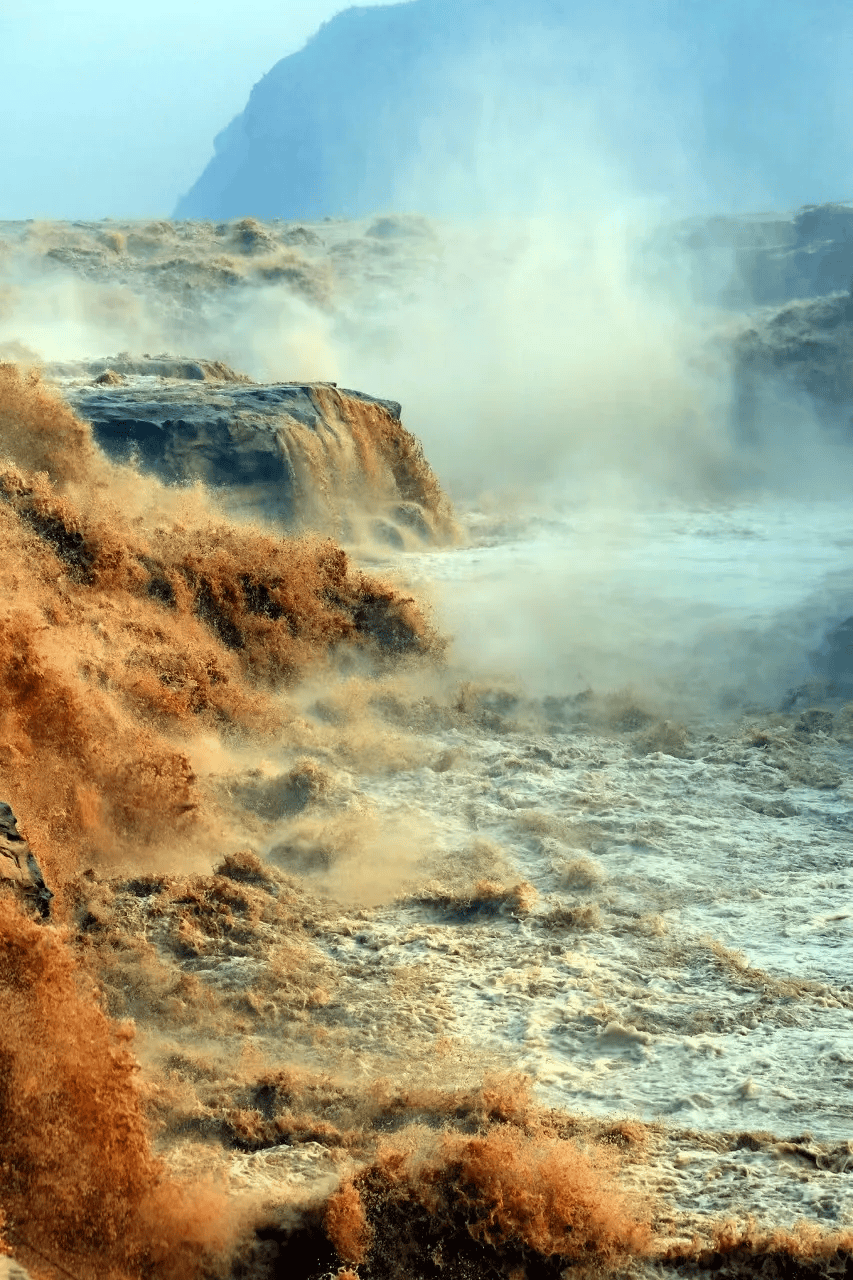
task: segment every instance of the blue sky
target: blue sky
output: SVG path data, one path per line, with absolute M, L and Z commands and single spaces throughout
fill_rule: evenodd
M 0 119 L 3 123 L 3 179 L 0 185 L 0 219 L 169 216 L 179 196 L 192 184 L 212 154 L 214 135 L 244 107 L 253 84 L 280 58 L 298 49 L 321 24 L 347 5 L 335 0 L 249 0 L 243 5 L 212 0 L 203 6 L 186 0 L 150 0 L 121 4 L 105 0 L 37 0 L 31 7 L 0 0 Z

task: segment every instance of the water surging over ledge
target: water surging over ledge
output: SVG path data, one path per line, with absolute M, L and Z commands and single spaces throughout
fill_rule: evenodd
M 759 1265 L 817 1276 L 848 1258 L 849 1232 L 716 1230 L 701 1240 L 673 1240 L 656 1224 L 654 1203 L 631 1184 L 631 1170 L 652 1157 L 660 1134 L 639 1122 L 584 1120 L 538 1106 L 524 1077 L 487 1073 L 474 1061 L 467 1083 L 437 1076 L 381 1078 L 359 1069 L 334 1029 L 320 1021 L 336 980 L 314 936 L 325 922 L 344 937 L 365 930 L 356 905 L 328 904 L 289 863 L 262 858 L 238 842 L 235 772 L 218 788 L 196 771 L 195 759 L 252 753 L 285 741 L 297 752 L 309 738 L 303 692 L 313 684 L 319 718 L 333 735 L 365 674 L 394 715 L 448 714 L 423 693 L 443 649 L 423 610 L 399 588 L 358 571 L 338 546 L 317 537 L 286 540 L 261 527 L 225 521 L 204 489 L 172 488 L 99 455 L 87 426 L 38 381 L 6 366 L 1 381 L 3 583 L 0 783 L 56 894 L 53 925 L 37 925 L 13 898 L 0 903 L 0 1144 L 2 1235 L 38 1276 L 168 1277 L 360 1274 L 367 1277 L 506 1275 L 557 1276 L 569 1266 L 620 1269 L 644 1264 L 747 1273 Z M 283 777 L 252 769 L 239 782 L 257 814 L 298 812 L 335 781 L 314 764 L 298 763 Z M 434 901 L 515 921 L 529 909 L 530 887 L 494 881 L 498 853 L 479 851 L 493 877 Z M 328 832 L 298 831 L 305 860 L 323 858 Z M 399 972 L 389 999 L 404 1006 L 410 975 Z M 336 840 L 369 815 L 352 809 L 335 830 Z M 231 1191 L 221 1181 L 221 1152 L 233 1157 Z M 417 696 L 401 701 L 407 671 L 417 671 Z M 353 737 L 348 749 L 362 752 L 372 743 Z
M 129 467 L 109 463 L 94 446 L 88 428 L 41 383 L 7 365 L 1 372 L 0 448 L 8 460 L 0 478 L 0 514 L 4 535 L 3 701 L 4 737 L 1 783 L 18 816 L 37 838 L 47 874 L 59 887 L 78 870 L 84 849 L 115 850 L 198 820 L 200 800 L 180 738 L 204 728 L 240 733 L 280 733 L 283 722 L 272 691 L 343 652 L 373 661 L 437 650 L 438 640 L 413 600 L 355 569 L 339 546 L 316 536 L 285 540 L 258 526 L 229 524 L 203 489 L 171 489 Z

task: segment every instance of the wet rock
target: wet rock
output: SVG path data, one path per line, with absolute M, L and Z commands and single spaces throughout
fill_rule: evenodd
M 707 289 L 715 294 L 723 284 L 723 300 L 738 305 L 777 305 L 784 302 L 848 292 L 853 276 L 853 204 L 834 203 L 804 207 L 788 215 L 748 215 L 740 217 L 714 217 L 690 222 L 670 231 L 671 244 L 678 244 L 691 267 L 693 280 L 700 293 Z M 660 232 L 660 248 L 665 248 Z
M 787 217 L 712 218 L 655 234 L 656 252 L 686 264 L 697 296 L 711 298 L 737 309 L 751 308 L 747 321 L 729 342 L 733 376 L 732 424 L 746 443 L 760 444 L 764 437 L 778 437 L 788 423 L 795 428 L 802 422 L 804 404 L 812 407 L 819 422 L 849 434 L 853 411 L 853 204 L 810 205 Z
M 807 399 L 822 422 L 848 429 L 853 408 L 853 296 L 848 292 L 814 300 L 794 301 L 774 313 L 752 316 L 752 323 L 735 338 L 732 351 L 735 394 L 733 408 L 734 424 L 746 440 L 760 439 L 761 430 L 772 430 L 785 406 Z
M 798 812 L 796 806 L 784 800 L 772 800 L 765 797 L 754 795 L 743 795 L 740 802 L 752 811 L 765 817 L 784 818 L 796 816 Z
M 387 520 L 377 519 L 372 523 L 371 530 L 374 539 L 378 542 L 396 550 L 404 549 L 405 544 L 402 536 L 396 526 Z
M 768 246 L 751 254 L 740 252 L 738 265 L 748 291 L 755 302 L 780 302 L 790 298 L 816 298 L 828 293 L 848 292 L 853 274 L 853 205 L 810 205 L 795 214 L 786 228 L 788 235 L 780 246 Z
M 228 491 L 234 503 L 291 527 L 309 527 L 331 532 L 353 515 L 368 514 L 380 519 L 385 541 L 404 545 L 406 536 L 432 541 L 451 532 L 450 509 L 417 441 L 402 426 L 400 404 L 329 384 L 282 383 L 259 386 L 219 364 L 168 357 L 134 359 L 126 355 L 81 365 L 53 366 L 47 371 L 64 385 L 65 394 L 75 411 L 91 424 L 96 441 L 109 456 L 122 463 L 132 459 L 170 484 L 199 482 Z M 80 374 L 96 379 L 79 386 Z
M 756 253 L 753 259 L 743 261 L 741 269 L 754 300 L 758 302 L 774 302 L 792 298 L 814 297 L 849 290 L 853 273 L 853 206 L 846 204 L 829 204 L 818 206 L 807 206 L 794 215 L 790 223 L 790 241 L 779 248 L 766 248 Z
M 33 910 L 46 919 L 50 916 L 50 904 L 54 895 L 46 885 L 37 861 L 27 842 L 18 830 L 14 812 L 6 802 L 0 802 L 0 889 L 8 887 Z
M 423 510 L 416 502 L 410 501 L 396 505 L 393 510 L 393 514 L 399 524 L 412 530 L 420 537 L 425 540 L 430 540 L 431 532 Z

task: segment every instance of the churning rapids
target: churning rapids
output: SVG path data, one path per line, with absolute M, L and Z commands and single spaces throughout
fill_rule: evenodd
M 377 333 L 376 291 L 425 334 L 439 286 L 412 300 L 417 267 L 457 280 L 460 263 L 424 219 L 367 228 L 209 225 L 7 229 L 0 506 L 4 540 L 0 784 L 55 896 L 50 921 L 38 920 L 10 876 L 0 903 L 0 1243 L 36 1276 L 433 1277 L 558 1276 L 575 1267 L 638 1274 L 816 1274 L 849 1265 L 853 1226 L 852 704 L 836 628 L 850 615 L 851 508 L 822 474 L 808 502 L 780 482 L 778 450 L 758 486 L 720 484 L 725 448 L 690 417 L 692 473 L 678 450 L 685 418 L 643 408 L 642 448 L 667 455 L 637 476 L 618 476 L 621 435 L 610 418 L 597 488 L 556 483 L 555 434 L 504 502 L 500 465 L 484 498 L 450 475 L 454 512 L 391 404 L 310 381 L 330 374 L 389 398 L 397 387 L 362 383 L 386 362 L 414 396 L 418 373 L 383 329 L 379 356 L 353 339 L 359 305 Z M 263 382 L 286 376 L 249 325 L 274 312 L 278 287 L 288 352 L 321 342 L 300 373 L 299 415 L 270 424 L 250 405 L 239 421 L 244 458 L 260 456 L 246 431 L 277 432 L 302 492 L 345 457 L 345 476 L 324 475 L 321 526 L 277 523 L 268 492 L 168 483 L 130 445 L 189 422 L 205 458 L 226 398 L 256 393 L 223 365 L 124 355 L 84 368 L 111 317 L 128 348 L 141 331 L 173 340 L 183 315 L 209 361 L 240 360 Z M 706 391 L 717 353 L 659 374 L 670 402 Z M 128 404 L 124 453 L 106 457 L 85 412 L 100 396 L 111 423 Z M 631 337 L 627 363 L 665 349 L 672 324 L 656 301 L 656 336 Z M 37 287 L 76 325 L 71 351 L 38 303 Z M 496 418 L 496 372 L 478 422 L 482 449 Z M 528 244 L 504 252 L 517 285 Z M 435 442 L 451 471 L 454 421 Z M 639 374 L 622 370 L 613 393 L 630 397 Z M 492 308 L 463 281 L 470 316 Z M 636 319 L 639 297 L 622 281 L 622 304 Z M 342 312 L 328 301 L 338 262 Z M 217 235 L 245 256 L 228 266 Z M 548 413 L 558 380 L 548 360 Z M 595 422 L 578 445 L 594 454 Z

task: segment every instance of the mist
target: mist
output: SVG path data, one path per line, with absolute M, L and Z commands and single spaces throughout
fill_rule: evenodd
M 722 252 L 697 292 L 695 270 L 675 246 L 674 222 L 690 212 L 754 207 L 816 189 L 804 157 L 795 181 L 785 167 L 797 146 L 792 132 L 783 147 L 759 111 L 749 137 L 727 133 L 718 84 L 751 103 L 761 83 L 772 106 L 797 39 L 809 52 L 787 87 L 794 96 L 825 86 L 809 110 L 828 110 L 840 88 L 828 74 L 825 49 L 803 33 L 803 15 L 794 7 L 777 16 L 778 57 L 752 66 L 697 14 L 677 16 L 655 5 L 639 19 L 618 7 L 606 19 L 581 7 L 570 15 L 577 41 L 561 43 L 566 14 L 540 5 L 521 26 L 512 10 L 499 10 L 487 41 L 477 5 L 462 6 L 457 51 L 446 48 L 429 5 L 334 20 L 291 62 L 340 58 L 357 26 L 425 22 L 434 56 L 416 64 L 396 114 L 386 102 L 374 123 L 374 159 L 353 188 L 352 206 L 374 199 L 365 217 L 308 223 L 171 222 L 17 226 L 5 239 L 0 350 L 45 362 L 160 351 L 217 358 L 259 380 L 326 380 L 395 400 L 474 535 L 501 538 L 516 525 L 536 529 L 534 561 L 494 560 L 494 580 L 466 593 L 431 588 L 465 663 L 530 679 L 539 689 L 637 684 L 681 706 L 720 696 L 733 684 L 773 691 L 801 674 L 793 644 L 762 681 L 732 673 L 718 655 L 745 621 L 738 597 L 745 584 L 732 580 L 730 599 L 718 599 L 712 577 L 702 587 L 731 618 L 696 625 L 697 600 L 669 601 L 667 586 L 630 587 L 631 564 L 643 564 L 646 514 L 779 498 L 832 500 L 849 490 L 848 442 L 819 416 L 810 399 L 780 378 L 759 380 L 745 417 L 733 347 L 750 305 L 745 290 L 738 301 L 734 259 Z M 761 6 L 744 15 L 718 14 L 724 31 L 750 49 L 763 41 Z M 251 98 L 255 122 L 274 109 L 283 62 Z M 330 178 L 342 181 L 357 154 L 344 155 L 346 135 L 328 161 Z M 677 561 L 648 570 L 656 581 L 676 581 L 684 568 Z M 544 532 L 549 519 L 570 532 L 570 545 Z M 843 16 L 828 5 L 826 21 L 843 28 Z M 832 172 L 844 174 L 839 150 Z
M 398 401 L 443 483 L 456 501 L 562 502 L 615 509 L 692 497 L 711 500 L 795 486 L 829 494 L 844 482 L 845 445 L 819 421 L 807 397 L 767 380 L 745 419 L 734 398 L 732 337 L 744 323 L 736 314 L 696 300 L 678 257 L 648 267 L 654 212 L 627 194 L 621 206 L 613 198 L 597 213 L 452 221 L 400 215 L 318 225 L 302 239 L 285 224 L 272 225 L 260 252 L 242 250 L 235 224 L 63 224 L 32 224 L 6 240 L 0 341 L 7 356 L 51 362 L 160 351 L 222 360 L 262 381 L 324 379 Z

